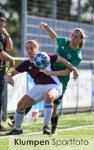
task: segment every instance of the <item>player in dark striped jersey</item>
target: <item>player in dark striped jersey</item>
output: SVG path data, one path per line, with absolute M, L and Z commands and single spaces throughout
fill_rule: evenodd
M 10 65 L 14 65 L 14 62 L 13 57 L 10 56 L 5 52 L 10 51 L 13 49 L 13 45 L 12 40 L 9 34 L 4 25 L 4 23 L 6 20 L 4 12 L 0 11 L 0 131 L 6 131 L 6 129 L 1 125 L 2 115 L 1 116 L 2 105 L 3 99 L 4 101 L 3 94 L 4 88 L 5 78 L 6 62 L 7 61 L 8 61 L 12 64 Z

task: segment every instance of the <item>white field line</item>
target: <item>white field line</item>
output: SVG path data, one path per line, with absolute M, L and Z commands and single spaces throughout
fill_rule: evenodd
M 1 136 L 0 139 L 9 138 L 11 138 L 21 136 L 26 136 L 39 135 L 44 133 L 42 132 L 31 132 L 33 133 L 28 133 L 17 135 L 13 135 L 5 136 Z M 60 132 L 61 131 L 70 130 L 74 130 L 87 128 L 94 127 L 94 125 L 88 125 L 84 126 L 80 126 L 69 128 L 64 129 L 60 129 L 56 130 Z

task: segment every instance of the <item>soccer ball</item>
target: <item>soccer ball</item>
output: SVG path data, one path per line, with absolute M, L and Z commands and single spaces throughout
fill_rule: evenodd
M 37 67 L 42 69 L 48 66 L 50 62 L 50 58 L 47 53 L 43 52 L 40 52 L 34 56 L 34 65 Z

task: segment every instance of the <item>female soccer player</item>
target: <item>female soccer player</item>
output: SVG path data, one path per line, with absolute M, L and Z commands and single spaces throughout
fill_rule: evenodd
M 73 77 L 75 80 L 78 76 L 78 73 L 76 68 L 72 65 L 65 59 L 61 57 L 54 54 L 48 53 L 48 54 L 50 58 L 50 64 L 45 69 L 52 72 L 52 76 L 45 75 L 43 72 L 40 72 L 40 69 L 35 66 L 33 62 L 34 57 L 39 51 L 39 44 L 34 40 L 29 40 L 28 42 L 27 40 L 25 47 L 28 55 L 28 59 L 24 61 L 20 64 L 9 74 L 7 79 L 9 84 L 14 85 L 14 81 L 12 77 L 18 74 L 23 72 L 27 72 L 34 80 L 35 84 L 32 89 L 29 90 L 21 99 L 18 103 L 15 118 L 15 129 L 14 129 L 6 134 L 9 135 L 11 135 L 22 134 L 23 132 L 21 128 L 21 125 L 23 121 L 25 113 L 25 109 L 29 107 L 30 106 L 34 105 L 44 99 L 44 120 L 43 133 L 46 134 L 50 134 L 50 132 L 48 126 L 50 120 L 52 115 L 53 107 L 53 103 L 55 99 L 59 98 L 62 94 L 62 85 L 57 76 L 67 75 L 66 74 L 64 70 L 56 71 L 50 71 L 52 70 L 51 65 L 52 64 L 56 62 L 60 63 L 63 65 L 64 65 L 73 71 Z
M 82 54 L 80 49 L 82 48 L 85 40 L 85 35 L 86 37 L 84 30 L 80 28 L 76 28 L 72 30 L 71 35 L 69 40 L 67 37 L 63 37 L 63 36 L 61 37 L 57 36 L 57 34 L 51 29 L 53 28 L 50 28 L 48 24 L 44 22 L 41 22 L 40 27 L 43 29 L 45 29 L 51 38 L 51 39 L 56 41 L 58 46 L 57 52 L 56 53 L 57 55 L 62 57 L 66 59 L 73 65 L 76 67 L 79 65 L 82 59 Z M 53 70 L 65 70 L 66 74 L 66 77 L 65 75 L 59 76 L 59 78 L 62 84 L 63 90 L 63 96 L 64 94 L 68 84 L 70 77 L 70 73 L 71 71 L 67 68 L 59 63 L 58 64 L 57 62 L 53 64 Z M 59 104 L 61 100 L 62 99 L 58 99 L 54 101 L 54 107 L 52 116 L 51 120 L 52 124 L 52 134 L 54 134 L 56 130 L 58 120 L 58 116 L 57 109 Z M 46 73 L 50 75 L 51 75 L 51 72 L 44 72 Z

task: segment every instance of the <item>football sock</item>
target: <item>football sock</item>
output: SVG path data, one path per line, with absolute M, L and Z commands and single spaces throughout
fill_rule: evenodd
M 31 105 L 30 107 L 26 108 L 25 111 L 25 115 L 27 115 L 27 114 L 30 110 L 32 107 Z M 12 123 L 15 124 L 15 116 L 12 120 L 11 118 Z
M 22 123 L 24 118 L 25 112 L 26 111 L 20 111 L 16 110 L 15 119 L 15 128 L 18 130 L 20 130 L 21 126 Z
M 53 105 L 51 104 L 45 103 L 44 108 L 44 125 L 48 125 L 51 119 L 52 114 L 53 110 Z
M 52 126 L 57 126 L 58 120 L 58 115 L 55 117 L 51 117 L 51 122 Z
M 58 114 L 56 117 L 52 117 L 51 120 L 52 127 L 51 128 L 51 132 L 53 135 L 56 131 L 58 120 Z

